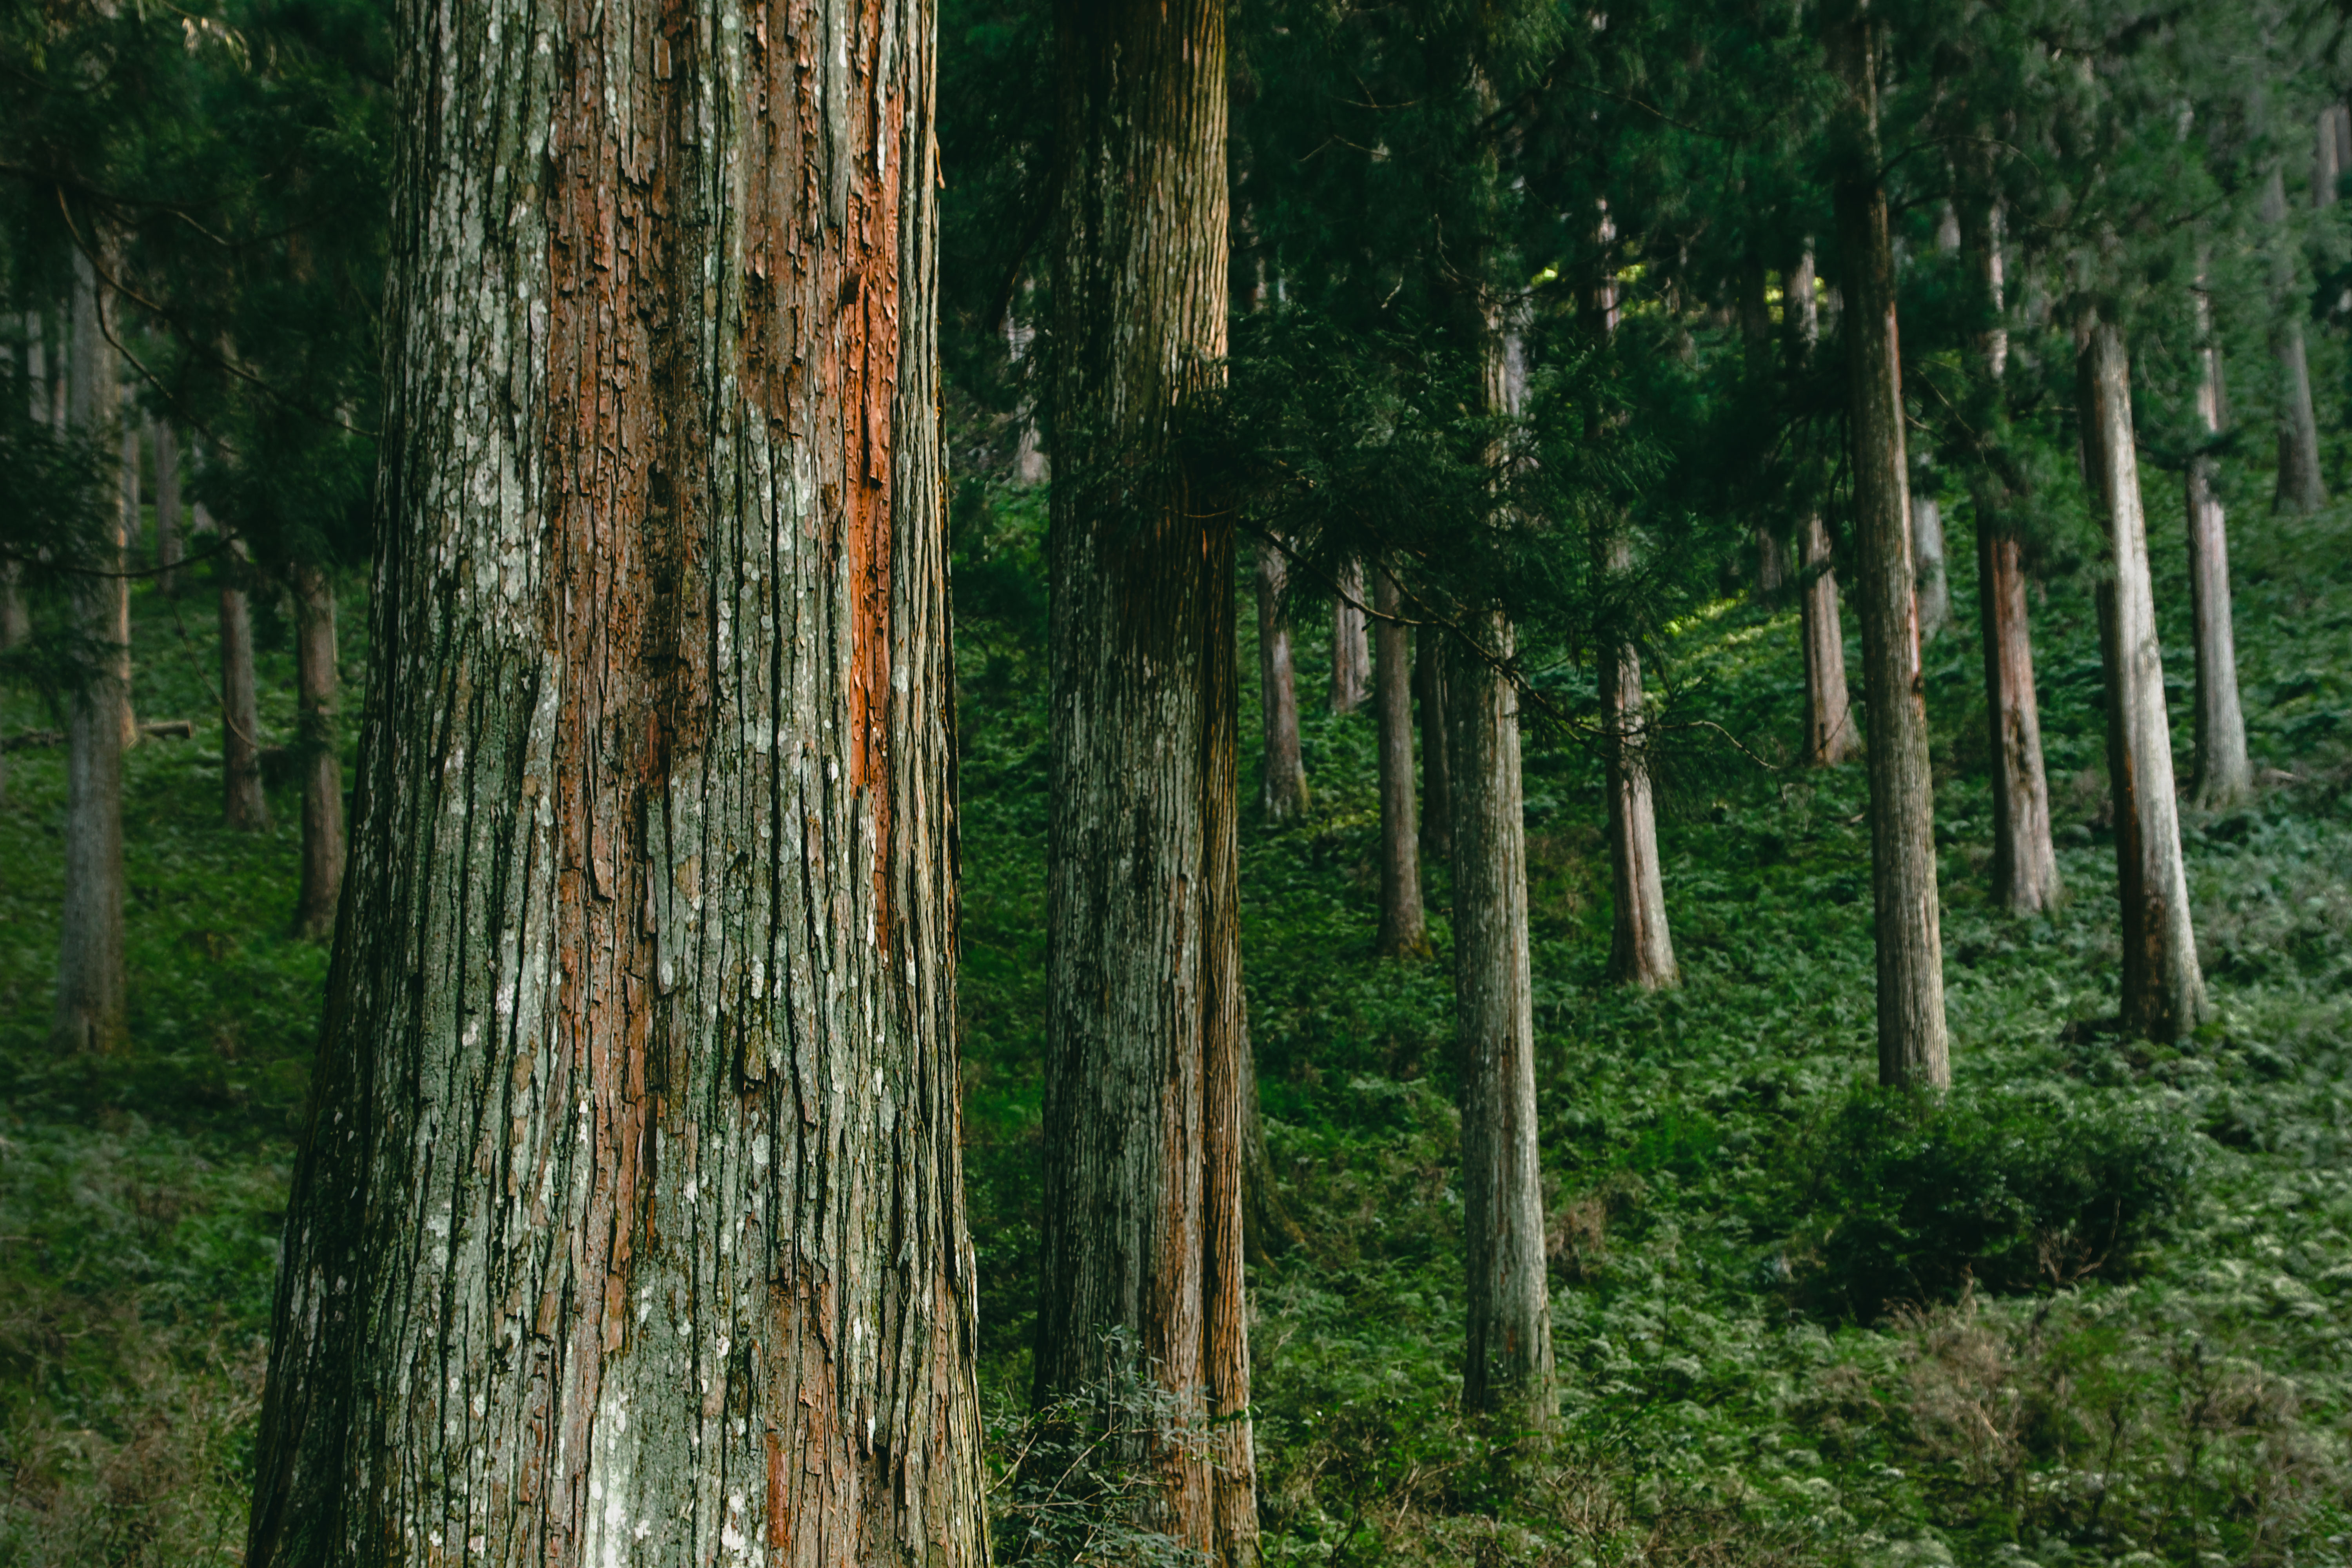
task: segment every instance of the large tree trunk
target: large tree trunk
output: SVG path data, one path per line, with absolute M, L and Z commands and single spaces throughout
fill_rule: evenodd
M 1056 9 L 1061 174 L 1053 258 L 1055 458 L 1052 543 L 1049 944 L 1044 1234 L 1035 1390 L 1041 1400 L 1114 1388 L 1130 1375 L 1157 1387 L 1161 1436 L 1129 1455 L 1160 1478 L 1156 1526 L 1214 1564 L 1244 1564 L 1256 1555 L 1243 1228 L 1244 1033 L 1238 944 L 1234 538 L 1229 516 L 1166 456 L 1183 402 L 1216 384 L 1226 344 L 1225 8 L 1213 0 L 1065 0 Z
M 166 420 L 151 421 L 157 556 L 159 590 L 167 596 L 176 596 L 179 591 L 179 567 L 184 556 L 181 528 L 181 492 L 178 449 L 175 428 Z
M 400 1563 L 981 1563 L 986 1559 L 971 1253 L 962 1231 L 952 961 L 953 844 L 941 467 L 936 417 L 931 10 L 918 0 L 824 4 L 716 28 L 640 0 L 532 9 L 510 0 L 404 5 L 377 593 L 352 853 L 305 1142 L 289 1205 L 256 1461 L 251 1568 Z
M 344 862 L 344 832 L 339 714 L 335 589 L 330 574 L 317 565 L 297 565 L 293 574 L 302 807 L 301 870 L 295 924 L 299 937 L 324 938 L 333 930 Z
M 111 1052 L 124 1042 L 126 1014 L 122 783 L 128 652 L 117 643 L 127 617 L 127 586 L 120 506 L 107 518 L 108 538 L 92 563 L 110 574 L 74 577 L 71 606 L 79 632 L 99 647 L 68 701 L 68 797 L 65 830 L 65 879 L 58 976 L 52 1038 L 60 1050 Z M 114 436 L 120 415 L 117 356 L 101 328 L 100 283 L 87 256 L 74 255 L 68 379 L 71 429 L 85 441 L 103 442 Z
M 1803 761 L 1810 766 L 1835 766 L 1849 759 L 1859 747 L 1853 721 L 1838 587 L 1830 537 L 1819 511 L 1810 511 L 1799 522 L 1796 544 L 1799 571 L 1801 641 L 1805 679 Z M 1818 342 L 1819 319 L 1814 253 L 1809 241 L 1797 266 L 1790 271 L 1784 295 L 1784 324 L 1790 354 L 1801 367 Z
M 1407 629 L 1401 620 L 1403 596 L 1394 577 L 1384 569 L 1374 568 L 1375 608 L 1381 618 L 1375 625 L 1375 703 L 1381 809 L 1381 908 L 1375 951 L 1386 957 L 1425 957 L 1430 953 L 1422 891 L 1416 825 L 1412 723 Z
M 1977 450 L 1969 477 L 1977 531 L 1979 621 L 1991 753 L 1994 900 L 2010 912 L 2022 916 L 2053 908 L 2062 889 L 2055 857 L 2041 739 L 2022 548 L 2011 519 L 2014 500 L 1996 433 Z M 1965 272 L 1979 293 L 1988 323 L 1972 346 L 1974 374 L 1983 380 L 1987 410 L 1979 427 L 1991 432 L 2001 427 L 2000 390 L 2007 357 L 2000 208 L 1992 200 L 1974 195 L 1960 205 Z
M 1270 541 L 1262 541 L 1255 550 L 1255 583 L 1258 641 L 1263 742 L 1261 809 L 1269 821 L 1284 822 L 1304 811 L 1309 801 L 1303 764 L 1290 631 L 1281 605 L 1287 564 L 1280 549 Z
M 2232 605 L 2224 510 L 2214 486 L 2214 463 L 2210 456 L 2201 452 L 2190 458 L 2186 479 L 2186 504 L 2196 679 L 2194 796 L 2201 805 L 2218 807 L 2242 800 L 2252 793 L 2252 774 L 2235 665 Z M 2208 437 L 2219 436 L 2222 426 L 2223 389 L 2220 347 L 2210 341 L 2210 307 L 2200 282 L 2194 298 L 2200 335 L 2207 340 L 2200 350 L 2199 415 Z M 2321 125 L 2332 151 L 2334 127 L 2324 118 Z
M 2206 1014 L 2204 990 L 2193 934 L 2179 826 L 2170 739 L 2137 474 L 2126 355 L 2119 331 L 2099 321 L 2089 325 L 2081 356 L 2079 405 L 2084 410 L 2084 444 L 2097 482 L 2097 496 L 2108 536 L 2112 576 L 2097 587 L 2105 683 L 2108 756 L 2116 847 L 2123 941 L 2122 1015 L 2126 1026 L 2158 1040 L 2174 1040 L 2193 1028 Z
M 2303 325 L 2304 310 L 2297 292 L 2282 173 L 2275 165 L 2270 171 L 2262 200 L 2262 216 L 2272 232 L 2273 253 L 2271 348 L 2278 365 L 2277 465 L 2273 510 L 2307 512 L 2326 505 L 2328 498 L 2320 466 L 2319 446 Z
M 1848 92 L 1844 116 L 1854 146 L 1833 192 L 1840 237 L 1858 580 L 1869 731 L 1866 752 L 1871 801 L 1878 1054 L 1882 1084 L 1940 1089 L 1949 1083 L 1932 794 L 1910 530 L 1895 287 L 1885 193 L 1877 170 L 1874 39 L 1860 15 L 1831 29 L 1831 55 Z
M 1452 852 L 1450 766 L 1446 736 L 1444 661 L 1441 634 L 1427 630 L 1414 640 L 1412 678 L 1421 742 L 1420 855 L 1423 865 L 1449 865 Z
M 1332 620 L 1330 710 L 1335 714 L 1351 713 L 1363 703 L 1369 685 L 1370 659 L 1364 604 L 1364 575 L 1360 563 L 1349 560 L 1339 568 L 1335 585 Z

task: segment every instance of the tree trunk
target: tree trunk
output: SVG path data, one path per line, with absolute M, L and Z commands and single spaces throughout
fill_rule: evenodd
M 118 386 L 114 405 L 121 447 L 120 479 L 121 516 L 118 570 L 129 572 L 137 566 L 143 542 L 143 522 L 141 498 L 139 419 Z M 126 751 L 138 745 L 141 736 L 134 707 L 131 679 L 131 637 L 129 582 L 126 578 L 113 599 L 113 624 L 108 639 L 116 661 L 121 745 Z M 110 359 L 119 363 L 119 353 L 110 353 Z
M 1375 949 L 1383 957 L 1421 958 L 1430 954 L 1422 892 L 1416 825 L 1412 703 L 1407 627 L 1401 622 L 1402 595 L 1393 576 L 1387 570 L 1374 569 L 1375 608 L 1382 618 L 1375 624 L 1375 700 L 1381 807 L 1381 914 Z
M 260 773 L 255 658 L 247 595 L 225 562 L 218 606 L 223 741 L 224 823 L 233 830 L 264 832 L 269 827 L 268 808 Z
M 1800 626 L 1805 672 L 1804 760 L 1810 766 L 1833 767 L 1848 760 L 1858 748 L 1858 736 L 1853 722 L 1837 581 L 1828 532 L 1818 511 L 1806 513 L 1800 525 L 1801 574 Z
M 125 1043 L 126 1010 L 122 786 L 127 657 L 115 642 L 127 617 L 127 582 L 119 574 L 74 577 L 71 608 L 79 631 L 100 648 L 68 700 L 68 796 L 65 829 L 65 882 L 52 1042 L 65 1052 L 111 1052 Z M 110 439 L 121 418 L 116 354 L 100 328 L 100 283 L 87 256 L 74 253 L 68 381 L 71 431 L 94 444 Z M 110 535 L 93 563 L 118 574 L 124 565 L 120 505 L 111 509 Z
M 181 532 L 181 491 L 176 432 L 169 421 L 151 421 L 154 470 L 153 486 L 160 591 L 167 596 L 176 596 L 179 591 L 179 568 L 184 555 Z
M 332 933 L 344 863 L 344 835 L 337 661 L 336 607 L 332 578 L 324 569 L 305 563 L 293 569 L 302 811 L 301 873 L 295 923 L 298 937 L 321 939 Z
M 1028 488 L 1046 482 L 1050 469 L 1041 444 L 1034 400 L 1024 395 L 1014 410 L 1015 447 L 1013 461 L 1013 482 Z M 1018 375 L 1035 336 L 1034 326 L 1008 311 L 1004 321 L 1009 360 Z
M 1931 784 L 1909 520 L 1895 300 L 1885 196 L 1877 171 L 1874 43 L 1868 22 L 1859 16 L 1832 29 L 1831 54 L 1848 92 L 1844 113 L 1855 147 L 1834 191 L 1842 261 L 1858 581 L 1869 732 L 1866 752 L 1870 786 L 1879 1062 L 1882 1084 L 1939 1089 L 1949 1084 Z
M 1228 234 L 1224 6 L 1207 0 L 1066 2 L 1056 8 L 1061 173 L 1052 267 L 1055 462 L 1050 557 L 1053 593 L 1045 1215 L 1035 1390 L 1040 1399 L 1107 1391 L 1129 1377 L 1158 1386 L 1162 1436 L 1129 1455 L 1160 1479 L 1155 1526 L 1216 1565 L 1254 1562 L 1256 1540 L 1243 1250 L 1244 1031 L 1238 947 L 1234 540 L 1230 516 L 1166 455 L 1184 402 L 1217 384 L 1226 346 Z
M 1360 563 L 1349 560 L 1339 568 L 1335 586 L 1332 626 L 1330 710 L 1335 714 L 1351 713 L 1362 704 L 1368 690 L 1370 660 L 1364 605 L 1364 574 Z
M 2270 172 L 2262 201 L 2262 216 L 2272 231 L 2273 250 L 2271 346 L 2278 366 L 2277 468 L 2273 511 L 2308 512 L 2327 505 L 2328 498 L 2320 466 L 2319 444 L 2303 327 L 2303 312 L 2297 293 L 2282 174 L 2275 164 Z
M 2084 436 L 2109 543 L 2112 577 L 2099 584 L 2098 597 L 2123 942 L 2122 1014 L 2126 1026 L 2156 1040 L 2173 1041 L 2195 1027 L 2207 1010 L 2195 944 L 2179 837 L 2168 723 L 2137 474 L 2126 355 L 2119 331 L 2099 321 L 2089 325 L 2081 356 L 2079 405 L 2084 411 Z
M 1541 1429 L 1553 1418 L 1556 1398 L 1538 1157 L 1520 750 L 1516 688 L 1474 651 L 1454 647 L 1446 659 L 1446 711 L 1451 753 L 1454 935 L 1468 1321 L 1463 1404 L 1466 1412 L 1512 1412 Z M 1475 616 L 1471 626 L 1500 656 L 1509 654 L 1509 626 L 1498 614 Z
M 1644 700 L 1638 652 L 1630 643 L 1614 642 L 1601 652 L 1598 672 L 1604 738 L 1605 778 L 1612 876 L 1613 923 L 1609 973 L 1612 980 L 1648 990 L 1672 986 L 1678 977 L 1664 906 L 1643 715 Z M 1608 565 L 1619 573 L 1630 568 L 1630 552 L 1622 539 L 1610 543 Z
M 2239 802 L 2252 794 L 2252 781 L 2235 666 L 2233 620 L 2225 515 L 2213 482 L 2214 464 L 2210 456 L 2200 452 L 2190 459 L 2186 479 L 2186 503 L 2196 679 L 2194 798 L 2205 807 L 2218 807 Z M 2207 340 L 2200 352 L 2199 415 L 2208 437 L 2219 437 L 2222 424 L 2221 350 L 2210 341 L 2210 309 L 2201 281 L 2194 299 L 2200 335 Z
M 1255 583 L 1263 740 L 1261 808 L 1268 821 L 1283 823 L 1304 811 L 1309 802 L 1302 759 L 1297 706 L 1289 626 L 1282 613 L 1281 601 L 1286 576 L 1286 563 L 1281 552 L 1272 542 L 1261 542 L 1255 550 Z
M 1951 608 L 1943 527 L 1938 500 L 1921 484 L 1913 489 L 1909 500 L 1920 634 L 1922 641 L 1933 640 L 1949 622 Z
M 306 1138 L 289 1206 L 256 1460 L 251 1568 L 399 1563 L 984 1563 L 971 1256 L 962 1230 L 952 952 L 955 901 L 941 464 L 936 420 L 931 9 L 915 0 L 826 4 L 715 30 L 639 0 L 531 10 L 511 0 L 404 8 L 372 675 L 351 861 Z
M 1449 865 L 1452 853 L 1450 769 L 1445 716 L 1444 661 L 1441 634 L 1427 632 L 1414 639 L 1413 690 L 1417 703 L 1421 744 L 1421 784 L 1419 853 L 1423 865 Z
M 1739 277 L 1738 304 L 1747 374 L 1758 395 L 1769 395 L 1773 368 L 1768 270 L 1761 256 L 1751 257 Z M 1778 598 L 1789 582 L 1786 548 L 1769 528 L 1759 525 L 1751 531 L 1757 555 L 1756 595 L 1767 603 Z
M 37 423 L 45 423 L 48 416 L 47 367 L 42 312 L 29 310 L 23 314 L 26 342 L 24 364 L 29 416 Z M 31 619 L 23 590 L 21 562 L 0 563 L 0 652 L 22 646 L 31 636 Z

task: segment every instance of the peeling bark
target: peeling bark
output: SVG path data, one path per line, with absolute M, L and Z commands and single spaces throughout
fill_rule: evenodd
M 1843 115 L 1854 146 L 1833 191 L 1842 257 L 1859 602 L 1870 731 L 1866 754 L 1870 785 L 1878 1054 L 1882 1084 L 1941 1089 L 1950 1079 L 1942 982 L 1937 868 L 1933 837 L 1933 805 L 1907 491 L 1895 296 L 1885 191 L 1878 174 L 1874 37 L 1865 14 L 1858 11 L 1829 29 L 1832 62 L 1847 89 Z
M 295 923 L 297 936 L 317 940 L 332 934 L 345 854 L 334 586 L 331 575 L 318 565 L 296 566 L 292 578 L 296 619 L 297 689 L 300 725 L 299 741 L 302 793 L 300 879 Z
M 371 670 L 349 866 L 307 1134 L 287 1221 L 246 1562 L 254 1568 L 397 1563 L 979 1563 L 986 1560 L 971 1254 L 962 1230 L 952 960 L 953 836 L 941 465 L 937 436 L 931 10 L 919 0 L 817 0 L 747 12 L 613 0 L 403 0 L 386 385 Z
M 1307 809 L 1309 797 L 1303 766 L 1290 629 L 1280 609 L 1287 569 L 1280 550 L 1270 542 L 1262 542 L 1255 550 L 1255 581 L 1258 641 L 1263 747 L 1260 808 L 1269 822 L 1285 822 Z
M 1402 595 L 1395 578 L 1388 571 L 1375 568 L 1375 608 L 1382 618 L 1375 625 L 1375 704 L 1381 810 L 1381 914 L 1374 950 L 1386 958 L 1423 958 L 1430 954 L 1422 890 L 1416 826 L 1412 725 L 1407 628 L 1401 620 Z
M 1230 514 L 1167 451 L 1187 401 L 1222 376 L 1228 307 L 1225 11 L 1215 0 L 1064 0 L 1057 5 L 1059 203 L 1052 247 L 1055 472 L 1050 556 L 1053 592 L 1044 1258 L 1034 1384 L 1041 1402 L 1131 1375 L 1158 1384 L 1170 1424 L 1130 1456 L 1159 1477 L 1157 1527 L 1216 1565 L 1254 1562 L 1257 1542 L 1243 1262 L 1246 1044 L 1238 956 L 1236 545 Z
M 2119 331 L 2105 321 L 2088 323 L 2078 366 L 2084 438 L 2108 538 L 2112 574 L 2097 590 L 2105 680 L 2108 759 L 2115 822 L 2123 943 L 2122 1014 L 2126 1026 L 2154 1039 L 2173 1041 L 2195 1027 L 2207 1010 L 2194 938 L 2179 827 L 2170 739 L 2137 474 L 2126 355 Z

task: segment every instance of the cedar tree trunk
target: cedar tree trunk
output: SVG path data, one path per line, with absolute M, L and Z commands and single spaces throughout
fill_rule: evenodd
M 344 863 L 344 827 L 340 734 L 335 595 L 331 575 L 320 567 L 303 563 L 293 572 L 302 811 L 301 874 L 295 924 L 298 936 L 321 939 L 332 933 Z
M 1257 1553 L 1243 1253 L 1244 1030 L 1238 944 L 1234 538 L 1229 516 L 1165 455 L 1187 398 L 1217 384 L 1227 341 L 1226 13 L 1217 0 L 1062 0 L 1055 12 L 1061 170 L 1052 257 L 1055 470 L 1053 507 L 1045 1215 L 1035 1390 L 1040 1401 L 1108 1389 L 1129 1375 L 1159 1385 L 1166 1426 L 1137 1459 L 1160 1478 L 1156 1527 L 1215 1565 L 1242 1565 Z
M 2195 1027 L 2206 1013 L 2205 996 L 2193 933 L 2179 834 L 2168 723 L 2137 473 L 2126 354 L 2119 331 L 2098 321 L 2087 329 L 2081 356 L 2079 405 L 2084 410 L 2084 437 L 2108 536 L 2112 577 L 2099 585 L 2098 597 L 2123 942 L 2122 1014 L 2126 1026 L 2156 1040 L 2173 1041 Z
M 1910 497 L 1911 525 L 1921 639 L 1927 642 L 1939 635 L 1950 619 L 1951 607 L 1943 526 L 1938 499 L 1921 486 L 1913 489 Z
M 1612 980 L 1650 991 L 1673 985 L 1678 976 L 1664 906 L 1643 715 L 1644 700 L 1638 651 L 1629 642 L 1612 641 L 1601 649 L 1597 671 L 1602 720 L 1608 824 L 1612 873 L 1613 924 L 1609 973 Z M 1621 537 L 1606 544 L 1606 565 L 1620 574 L 1631 568 L 1630 548 Z
M 952 960 L 953 837 L 941 471 L 936 417 L 931 10 L 918 0 L 699 13 L 624 0 L 532 8 L 510 0 L 404 1 L 371 679 L 349 869 L 307 1136 L 289 1206 L 247 1564 L 982 1563 L 985 1559 L 971 1254 L 962 1231 Z
M 1805 678 L 1803 761 L 1810 766 L 1836 766 L 1852 757 L 1860 742 L 1853 722 L 1838 587 L 1830 537 L 1819 511 L 1811 511 L 1798 524 L 1797 548 L 1801 639 Z M 1790 356 L 1801 366 L 1810 357 L 1818 341 L 1819 317 L 1814 254 L 1810 241 L 1789 278 L 1785 293 L 1784 321 Z
M 1432 629 L 1414 638 L 1412 679 L 1420 728 L 1422 776 L 1419 852 L 1424 865 L 1448 865 L 1451 856 L 1449 765 L 1445 708 L 1444 661 L 1441 634 Z
M 2277 467 L 2273 510 L 2308 512 L 2328 504 L 2322 468 L 2300 302 L 2296 289 L 2282 174 L 2275 164 L 2269 173 L 2262 201 L 2262 216 L 2272 230 L 2273 251 L 2271 347 L 2277 363 L 2278 386 L 2277 427 Z
M 265 832 L 269 825 L 269 814 L 260 772 L 255 655 L 248 598 L 229 562 L 225 562 L 218 596 L 218 611 L 223 738 L 224 822 L 231 829 Z
M 2242 800 L 2252 793 L 2252 781 L 2235 664 L 2233 622 L 2225 512 L 2214 485 L 2214 462 L 2210 455 L 2200 453 L 2189 462 L 2186 481 L 2186 506 L 2196 678 L 2194 798 L 2203 806 L 2217 807 Z M 2200 331 L 2208 341 L 2200 352 L 2199 416 L 2208 437 L 2217 437 L 2222 428 L 2223 397 L 2221 349 L 2210 341 L 2209 299 L 2200 286 L 2194 297 Z M 2333 127 L 2323 118 L 2327 147 L 2333 151 Z
M 1865 689 L 1870 730 L 1866 752 L 1870 787 L 1879 1067 L 1881 1084 L 1939 1089 L 1949 1084 L 1932 794 L 1908 504 L 1895 286 L 1885 190 L 1878 175 L 1874 29 L 1858 15 L 1831 30 L 1831 57 L 1845 85 L 1849 158 L 1833 191 L 1843 268 L 1843 330 L 1847 344 L 1853 500 Z
M 1374 692 L 1381 808 L 1381 913 L 1375 951 L 1386 957 L 1427 957 L 1430 952 L 1422 891 L 1416 827 L 1412 723 L 1407 628 L 1401 619 L 1402 595 L 1395 578 L 1386 570 L 1375 568 L 1373 574 L 1376 611 Z
M 179 593 L 179 568 L 184 555 L 181 529 L 181 489 L 176 432 L 168 422 L 158 420 L 151 423 L 154 472 L 153 486 L 160 592 L 173 597 Z
M 1286 578 L 1286 560 L 1275 543 L 1265 540 L 1255 549 L 1255 587 L 1257 622 L 1263 740 L 1261 808 L 1268 821 L 1284 822 L 1306 810 L 1309 798 L 1301 753 L 1298 714 L 1289 626 L 1280 605 Z
M 1370 660 L 1364 605 L 1364 573 L 1360 562 L 1349 561 L 1337 573 L 1333 603 L 1331 660 L 1330 710 L 1336 714 L 1351 713 L 1363 703 L 1368 690 Z

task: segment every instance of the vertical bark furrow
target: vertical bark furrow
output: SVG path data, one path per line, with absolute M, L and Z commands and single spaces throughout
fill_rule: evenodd
M 289 1216 L 248 1562 L 976 1563 L 984 1557 L 968 1258 L 956 1144 L 943 539 L 934 409 L 929 6 L 814 1 L 755 12 L 678 5 L 412 0 L 403 12 L 408 138 L 400 150 L 374 646 L 350 877 L 310 1131 Z

